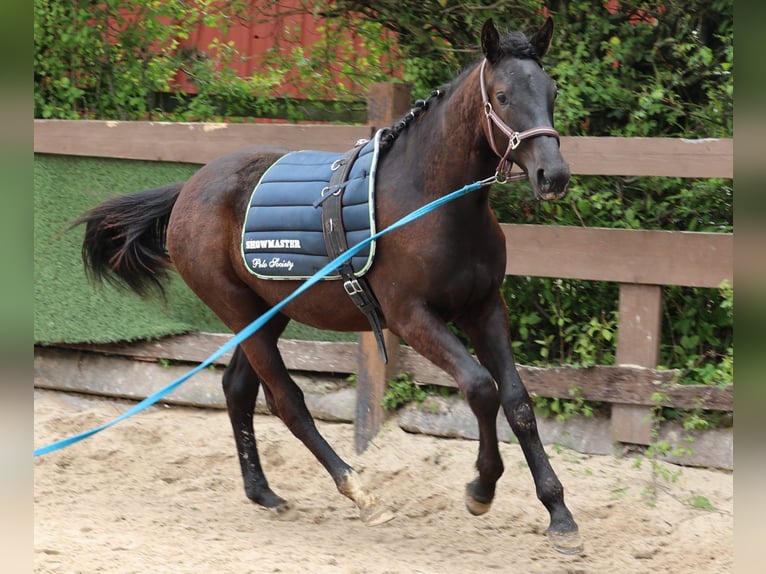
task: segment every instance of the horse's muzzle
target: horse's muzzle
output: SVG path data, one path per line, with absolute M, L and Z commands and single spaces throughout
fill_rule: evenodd
M 537 170 L 535 183 L 534 187 L 536 196 L 542 200 L 549 200 L 562 198 L 567 194 L 570 177 L 570 172 L 569 167 L 565 164 L 560 165 L 562 166 L 546 170 L 541 168 Z

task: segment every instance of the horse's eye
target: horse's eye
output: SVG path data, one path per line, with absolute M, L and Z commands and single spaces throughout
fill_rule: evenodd
M 507 95 L 503 92 L 497 92 L 496 94 L 496 98 L 499 104 L 504 105 L 508 102 Z

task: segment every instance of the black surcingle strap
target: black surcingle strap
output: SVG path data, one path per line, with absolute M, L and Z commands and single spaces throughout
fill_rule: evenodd
M 349 173 L 354 162 L 366 142 L 361 141 L 334 164 L 332 175 L 327 188 L 322 193 L 327 195 L 321 199 L 322 211 L 322 225 L 324 238 L 329 258 L 334 259 L 348 249 L 342 215 L 342 196 Z M 344 281 L 344 288 L 346 292 L 368 320 L 375 335 L 379 350 L 385 364 L 388 358 L 382 331 L 381 320 L 382 312 L 369 284 L 364 277 L 357 277 L 350 262 L 347 261 L 338 269 Z

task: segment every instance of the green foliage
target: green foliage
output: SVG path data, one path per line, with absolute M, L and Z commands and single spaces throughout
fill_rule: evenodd
M 591 0 L 564 0 L 546 3 L 556 15 L 557 33 L 548 61 L 552 73 L 560 85 L 557 122 L 569 135 L 670 136 L 724 137 L 732 134 L 733 104 L 733 4 L 722 0 L 667 1 L 655 4 L 650 2 L 622 2 L 617 13 L 608 13 L 602 2 Z
M 634 466 L 639 469 L 644 461 L 648 461 L 651 468 L 651 482 L 645 487 L 643 494 L 648 505 L 655 506 L 659 487 L 663 482 L 670 483 L 675 483 L 682 474 L 682 470 L 673 468 L 663 463 L 661 459 L 668 456 L 680 457 L 694 453 L 690 448 L 682 447 L 672 447 L 668 441 L 659 438 L 659 430 L 661 422 L 665 420 L 663 416 L 663 408 L 658 404 L 665 400 L 664 393 L 658 392 L 653 395 L 652 399 L 657 405 L 652 408 L 651 420 L 652 428 L 652 441 L 641 456 L 635 460 Z
M 716 510 L 715 506 L 713 505 L 707 497 L 700 495 L 693 495 L 684 500 L 684 503 L 697 509 L 712 511 Z
M 554 417 L 560 421 L 565 421 L 576 416 L 582 416 L 587 418 L 591 418 L 595 415 L 594 404 L 583 399 L 580 389 L 576 388 L 572 388 L 568 392 L 570 399 L 552 398 L 537 396 L 531 396 L 536 411 L 538 415 L 544 418 L 550 418 Z
M 584 367 L 599 364 L 612 364 L 614 359 L 617 318 L 617 286 L 613 284 L 570 280 L 552 280 L 515 276 L 507 276 L 503 285 L 502 291 L 509 306 L 514 354 L 520 363 L 530 365 L 570 364 Z
M 451 390 L 445 387 L 434 385 L 423 385 L 416 382 L 413 378 L 411 373 L 400 373 L 394 379 L 387 381 L 387 387 L 382 400 L 382 405 L 385 410 L 393 411 L 411 402 L 421 403 L 430 395 L 436 395 L 445 397 L 451 395 Z
M 682 474 L 682 469 L 672 467 L 662 462 L 661 458 L 665 456 L 683 456 L 691 453 L 691 449 L 686 449 L 682 447 L 672 447 L 666 440 L 657 440 L 648 446 L 644 454 L 644 458 L 637 458 L 635 464 L 636 468 L 640 467 L 643 460 L 648 460 L 651 467 L 651 481 L 644 489 L 643 494 L 646 501 L 649 506 L 655 506 L 658 492 L 660 485 L 667 483 L 671 484 L 677 482 Z
M 382 400 L 382 405 L 385 410 L 393 411 L 410 402 L 414 402 L 421 403 L 427 397 L 425 391 L 414 380 L 410 374 L 406 373 L 397 375 L 394 379 L 387 381 L 387 387 Z
M 681 382 L 724 386 L 733 384 L 733 288 L 726 282 L 717 290 L 705 290 L 699 289 L 692 291 L 688 297 L 683 296 L 691 290 L 675 287 L 666 288 L 670 295 L 665 307 L 666 318 L 663 336 L 662 357 L 663 362 L 668 365 L 679 365 L 682 370 Z M 704 305 L 699 304 L 700 299 L 704 301 Z M 709 294 L 703 299 L 705 293 Z
M 652 407 L 649 421 L 652 425 L 651 442 L 640 457 L 636 459 L 634 466 L 639 469 L 644 462 L 649 462 L 651 469 L 651 481 L 643 490 L 644 499 L 651 507 L 656 504 L 659 487 L 677 482 L 682 475 L 683 469 L 674 467 L 665 463 L 661 460 L 668 457 L 679 459 L 693 454 L 692 445 L 695 439 L 690 431 L 706 429 L 712 427 L 710 413 L 699 409 L 694 409 L 682 412 L 674 409 L 662 408 L 661 403 L 666 402 L 667 398 L 663 392 L 659 391 L 652 394 L 652 400 L 656 405 Z M 683 438 L 686 444 L 673 446 L 666 440 L 659 437 L 660 426 L 664 421 L 682 418 L 684 432 L 688 433 Z M 683 502 L 698 509 L 709 510 L 714 510 L 713 506 L 705 496 L 693 495 Z
M 35 50 L 35 116 L 45 118 L 74 118 L 145 119 L 156 106 L 156 93 L 168 91 L 179 64 L 175 57 L 181 42 L 206 11 L 211 0 L 193 0 L 191 7 L 186 0 L 169 0 L 146 2 L 131 0 L 110 0 L 100 3 L 87 1 L 63 2 L 59 0 L 35 0 L 34 38 Z

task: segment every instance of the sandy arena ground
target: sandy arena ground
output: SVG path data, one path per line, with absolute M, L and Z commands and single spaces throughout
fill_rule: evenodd
M 464 484 L 473 478 L 477 442 L 408 434 L 390 422 L 364 455 L 353 453 L 353 426 L 318 422 L 321 431 L 340 454 L 359 471 L 365 484 L 397 512 L 394 521 L 375 527 L 363 526 L 352 503 L 337 493 L 330 478 L 303 445 L 275 417 L 257 416 L 255 427 L 263 463 L 272 488 L 298 508 L 291 520 L 280 519 L 246 500 L 227 416 L 223 411 L 156 406 L 74 446 L 35 459 L 34 477 L 35 573 L 220 573 L 354 574 L 532 572 L 559 574 L 599 573 L 727 573 L 733 571 L 733 475 L 727 472 L 662 465 L 673 472 L 682 471 L 675 482 L 660 479 L 654 504 L 645 497 L 653 476 L 648 461 L 636 468 L 636 459 L 585 455 L 551 446 L 547 449 L 584 538 L 587 552 L 581 556 L 564 556 L 553 551 L 546 538 L 547 514 L 535 497 L 532 480 L 518 445 L 501 444 L 506 468 L 491 512 L 481 517 L 470 516 L 463 505 Z M 34 407 L 36 448 L 115 418 L 128 403 L 36 390 Z

